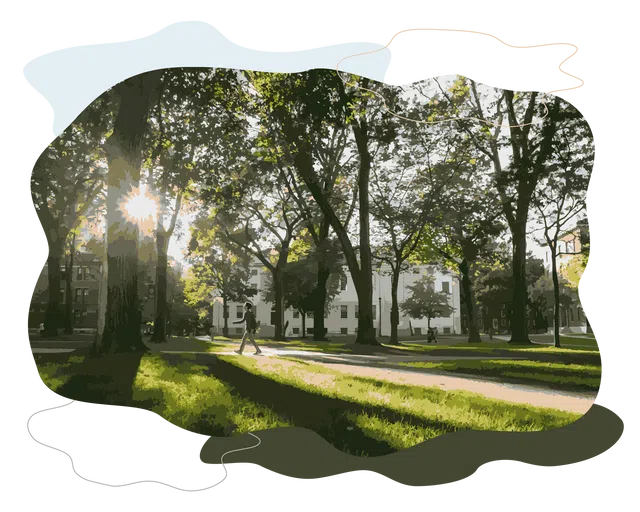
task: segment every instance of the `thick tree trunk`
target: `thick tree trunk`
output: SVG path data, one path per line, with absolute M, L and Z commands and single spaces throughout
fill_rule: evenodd
M 73 233 L 71 242 L 69 263 L 66 267 L 65 278 L 65 294 L 66 298 L 65 305 L 65 334 L 73 335 L 73 326 L 74 322 L 73 313 L 73 305 L 72 286 L 73 272 L 75 249 L 75 233 Z
M 314 322 L 313 341 L 324 341 L 327 339 L 325 335 L 325 306 L 327 295 L 327 282 L 330 276 L 330 269 L 326 268 L 323 261 L 319 261 L 318 266 L 317 283 L 315 293 Z
M 228 304 L 227 297 L 223 295 L 223 336 L 225 337 L 229 337 L 228 316 Z
M 278 267 L 272 272 L 274 285 L 275 317 L 275 321 L 274 340 L 279 341 L 285 341 L 283 326 L 284 328 L 284 284 L 282 272 Z
M 464 259 L 458 266 L 462 277 L 462 285 L 465 304 L 467 312 L 467 319 L 469 324 L 468 341 L 470 343 L 482 342 L 478 328 L 477 311 L 472 283 L 469 274 L 469 265 L 466 259 Z
M 302 338 L 305 338 L 306 336 L 306 313 L 301 311 L 300 312 L 302 319 Z M 315 319 L 314 321 L 314 326 L 315 324 Z M 314 328 L 314 332 L 315 334 L 315 330 Z
M 513 294 L 512 309 L 510 321 L 511 329 L 511 338 L 508 343 L 515 344 L 531 344 L 528 336 L 527 315 L 527 293 L 526 270 L 526 215 L 513 225 L 512 229 L 513 245 Z
M 156 272 L 156 313 L 154 321 L 154 328 L 151 340 L 153 342 L 161 343 L 166 341 L 167 302 L 167 248 L 168 244 L 167 235 L 159 225 L 156 238 L 157 259 Z
M 47 308 L 45 313 L 44 326 L 44 335 L 48 337 L 54 337 L 58 335 L 58 329 L 61 325 L 60 304 L 61 270 L 61 250 L 55 247 L 51 247 L 51 252 L 47 260 L 48 270 L 48 299 Z
M 139 232 L 136 221 L 127 210 L 127 201 L 138 191 L 142 158 L 142 142 L 147 126 L 152 93 L 159 83 L 163 71 L 154 71 L 133 77 L 115 86 L 114 90 L 120 101 L 112 135 L 108 139 L 105 147 L 109 169 L 108 176 L 107 223 L 107 252 L 108 282 L 106 320 L 103 334 L 100 338 L 99 351 L 111 353 L 116 351 L 147 350 L 141 338 L 141 307 L 138 290 L 138 242 Z
M 390 315 L 391 328 L 389 344 L 399 345 L 398 334 L 399 314 L 398 297 L 398 293 L 400 270 L 399 266 L 393 269 L 392 276 L 392 284 L 391 295 L 392 303 Z M 379 315 L 383 315 L 381 311 Z

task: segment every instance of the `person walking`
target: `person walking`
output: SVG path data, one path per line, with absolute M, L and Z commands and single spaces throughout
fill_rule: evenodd
M 252 311 L 252 303 L 246 302 L 244 306 L 245 312 L 243 318 L 233 324 L 238 324 L 245 323 L 245 329 L 240 348 L 241 349 L 234 351 L 239 354 L 242 355 L 246 341 L 249 339 L 256 349 L 254 355 L 258 355 L 262 353 L 254 338 L 257 326 L 256 318 Z

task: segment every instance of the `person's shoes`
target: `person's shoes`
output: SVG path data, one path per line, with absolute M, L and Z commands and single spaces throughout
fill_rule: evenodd
M 242 352 L 239 350 L 235 350 L 234 352 L 240 355 L 242 355 Z
M 254 355 L 259 355 L 263 353 L 261 352 L 263 351 L 259 350 L 255 352 Z

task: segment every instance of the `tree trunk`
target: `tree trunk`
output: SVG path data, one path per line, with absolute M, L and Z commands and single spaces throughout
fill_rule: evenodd
M 511 329 L 511 335 L 510 344 L 531 344 L 528 336 L 527 319 L 527 294 L 526 271 L 526 215 L 520 215 L 519 221 L 515 223 L 512 229 L 513 245 L 513 294 L 512 309 L 510 321 Z
M 469 344 L 470 343 L 482 342 L 478 328 L 477 313 L 473 288 L 473 285 L 469 276 L 469 265 L 466 259 L 464 259 L 458 266 L 462 277 L 462 285 L 465 304 L 467 312 L 467 318 L 469 326 L 468 339 Z
M 586 329 L 586 333 L 593 333 L 593 331 L 592 329 L 589 321 L 585 313 Z M 584 311 L 583 312 L 584 314 Z
M 74 322 L 73 313 L 72 288 L 73 270 L 75 250 L 75 242 L 76 236 L 74 232 L 71 242 L 69 264 L 66 268 L 65 279 L 65 294 L 66 298 L 65 305 L 65 334 L 73 335 L 73 326 Z
M 98 308 L 97 329 L 92 348 L 92 355 L 97 355 L 99 348 L 103 346 L 102 340 L 105 329 L 107 304 L 108 272 L 107 266 L 106 251 L 102 257 L 102 261 L 100 273 Z
M 560 291 L 556 259 L 556 246 L 550 244 L 551 254 L 552 277 L 554 292 L 554 347 L 560 347 Z
M 154 321 L 154 328 L 151 340 L 153 342 L 161 343 L 166 341 L 167 300 L 167 249 L 168 245 L 167 234 L 164 230 L 159 222 L 156 239 L 157 258 L 156 273 L 156 291 L 155 295 L 156 305 L 156 313 Z
M 228 316 L 228 304 L 227 297 L 223 295 L 223 336 L 225 337 L 229 337 Z
M 398 297 L 398 293 L 400 270 L 399 266 L 393 269 L 392 276 L 392 284 L 391 295 L 392 303 L 390 315 L 391 328 L 389 344 L 399 345 L 398 334 L 399 314 Z M 379 315 L 383 315 L 381 311 Z
M 60 312 L 60 297 L 61 275 L 61 256 L 62 250 L 53 246 L 47 260 L 48 270 L 48 302 L 44 322 L 44 335 L 48 337 L 53 337 L 58 336 L 58 329 L 61 325 Z
M 127 202 L 139 187 L 143 137 L 148 125 L 148 116 L 152 94 L 160 82 L 162 71 L 154 71 L 135 76 L 115 86 L 114 91 L 119 99 L 119 107 L 112 134 L 105 144 L 108 166 L 107 233 L 107 262 L 108 274 L 107 307 L 104 331 L 97 349 L 103 353 L 109 353 L 134 350 L 147 351 L 141 337 L 141 306 L 138 289 L 138 244 L 139 230 L 135 219 L 131 218 L 126 208 Z
M 274 285 L 275 317 L 274 341 L 285 341 L 283 329 L 284 323 L 284 287 L 283 276 L 279 268 L 277 268 L 272 272 Z
M 327 282 L 330 276 L 330 269 L 328 269 L 322 260 L 318 262 L 317 286 L 316 284 L 314 311 L 314 324 L 313 341 L 326 341 L 325 330 L 325 306 L 327 295 Z
M 300 312 L 302 319 L 302 338 L 305 338 L 306 336 L 306 313 L 302 311 L 300 311 Z M 315 322 L 314 320 L 314 324 L 315 326 Z M 314 328 L 314 332 L 315 334 L 315 330 Z

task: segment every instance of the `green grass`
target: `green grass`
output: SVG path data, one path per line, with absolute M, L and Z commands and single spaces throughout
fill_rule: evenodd
M 294 358 L 274 358 L 259 366 L 257 358 L 200 354 L 150 354 L 134 356 L 126 354 L 94 360 L 63 354 L 35 354 L 38 370 L 46 385 L 67 397 L 91 402 L 135 406 L 153 411 L 174 424 L 197 433 L 220 436 L 279 427 L 298 426 L 314 430 L 339 449 L 357 455 L 381 455 L 402 449 L 449 432 L 460 430 L 536 431 L 564 426 L 578 419 L 582 415 L 563 411 L 510 403 L 463 391 L 447 391 L 432 387 L 403 385 L 375 379 L 354 376 Z
M 450 360 L 450 361 L 398 363 L 401 365 L 418 368 L 431 369 L 455 373 L 494 377 L 507 381 L 538 384 L 557 389 L 584 391 L 598 391 L 602 374 L 599 366 L 530 361 L 496 360 Z

